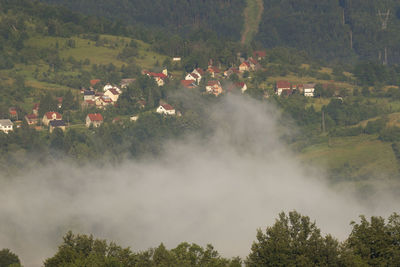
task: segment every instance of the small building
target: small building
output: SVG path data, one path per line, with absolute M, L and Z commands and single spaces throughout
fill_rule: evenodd
M 11 120 L 9 119 L 0 119 L 0 131 L 1 131 L 7 134 L 11 131 L 13 131 L 13 124 Z
M 309 97 L 314 97 L 315 87 L 316 84 L 315 83 L 312 83 L 308 84 L 304 84 L 303 87 L 304 92 L 304 96 Z
M 38 116 L 35 114 L 29 114 L 25 116 L 25 119 L 28 125 L 36 125 L 38 122 Z
M 63 131 L 67 130 L 66 129 L 66 125 L 64 121 L 62 120 L 54 120 L 50 121 L 49 125 L 49 129 L 50 133 L 52 133 L 54 129 L 59 128 Z
M 42 123 L 47 126 L 49 125 L 50 121 L 57 120 L 62 120 L 62 115 L 60 113 L 56 112 L 46 112 L 44 116 L 43 115 Z
M 91 127 L 89 126 L 93 125 L 93 127 L 98 127 L 102 124 L 104 120 L 103 121 L 103 116 L 99 113 L 95 113 L 91 114 L 88 114 L 86 118 L 86 127 Z
M 95 92 L 90 90 L 85 90 L 84 93 L 84 98 L 85 102 L 87 100 L 94 100 L 95 98 Z
M 181 61 L 181 57 L 173 57 L 172 61 L 175 62 L 180 62 Z
M 276 87 L 275 90 L 277 95 L 279 96 L 283 93 L 281 92 L 285 90 L 289 90 L 293 89 L 291 87 L 291 83 L 287 81 L 279 81 L 276 83 Z
M 14 107 L 10 107 L 9 110 L 9 115 L 10 119 L 17 120 L 18 118 L 18 113 L 16 108 Z
M 157 113 L 167 115 L 175 115 L 175 110 L 171 105 L 167 104 L 163 104 L 159 106 L 156 111 Z
M 138 120 L 139 116 L 137 115 L 133 116 L 131 116 L 130 119 L 130 121 L 135 122 Z

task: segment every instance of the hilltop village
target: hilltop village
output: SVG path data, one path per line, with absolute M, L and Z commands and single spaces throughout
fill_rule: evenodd
M 221 71 L 219 66 L 213 65 L 213 60 L 209 61 L 207 69 L 195 68 L 190 72 L 184 75 L 184 79 L 180 80 L 179 86 L 188 90 L 196 90 L 205 95 L 212 95 L 216 97 L 234 92 L 245 93 L 248 87 L 244 80 L 251 78 L 250 76 L 256 72 L 260 72 L 265 71 L 259 62 L 265 59 L 266 55 L 266 51 L 254 51 L 253 56 L 246 59 L 239 57 L 240 63 L 237 67 L 233 66 Z M 90 87 L 80 89 L 80 95 L 79 99 L 74 100 L 72 95 L 67 95 L 68 101 L 78 101 L 81 111 L 87 111 L 84 119 L 82 122 L 87 128 L 94 127 L 98 127 L 104 122 L 103 111 L 111 107 L 118 110 L 118 99 L 128 87 L 134 85 L 136 78 L 122 79 L 118 85 L 112 84 L 100 79 L 94 79 L 90 80 Z M 13 131 L 14 127 L 20 127 L 25 123 L 39 132 L 47 129 L 51 134 L 57 127 L 63 131 L 75 124 L 67 119 L 62 113 L 65 97 L 58 97 L 52 101 L 56 101 L 55 108 L 43 110 L 39 113 L 41 103 L 34 103 L 30 113 L 15 107 L 9 107 L 9 117 L 0 119 L 0 131 L 7 133 Z M 314 97 L 315 83 L 311 84 L 291 84 L 289 81 L 281 80 L 275 82 L 273 90 L 277 96 L 289 96 L 295 93 L 301 94 L 307 97 Z M 163 68 L 160 72 L 155 72 L 144 70 L 140 74 L 150 79 L 159 87 L 163 87 L 177 77 L 170 75 L 167 68 Z M 159 104 L 153 111 L 166 116 L 182 116 L 182 113 L 170 104 L 164 99 L 160 99 Z M 139 99 L 133 104 L 141 110 L 146 110 L 146 99 Z M 138 119 L 140 113 L 129 116 L 129 119 L 132 123 Z M 113 123 L 120 121 L 120 117 L 111 118 Z M 264 95 L 265 99 L 269 97 L 269 91 L 265 91 Z M 180 61 L 182 58 L 173 58 L 173 61 Z

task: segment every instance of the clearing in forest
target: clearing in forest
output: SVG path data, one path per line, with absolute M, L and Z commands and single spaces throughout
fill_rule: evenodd
M 241 43 L 244 44 L 249 44 L 257 33 L 262 16 L 263 12 L 263 0 L 247 0 L 247 6 L 244 11 L 244 25 L 242 34 L 241 39 Z

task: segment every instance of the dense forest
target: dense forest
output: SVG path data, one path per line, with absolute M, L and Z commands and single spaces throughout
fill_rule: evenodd
M 305 51 L 314 58 L 337 62 L 354 63 L 359 59 L 393 63 L 400 62 L 399 38 L 400 26 L 400 6 L 398 1 L 392 0 L 379 1 L 369 0 L 330 0 L 316 3 L 312 0 L 286 0 L 282 1 L 274 0 L 264 0 L 264 9 L 258 33 L 253 43 L 253 47 L 291 47 Z M 144 1 L 135 0 L 127 1 L 98 1 L 42 0 L 51 3 L 62 4 L 74 10 L 120 20 L 127 24 L 150 25 L 186 36 L 200 28 L 209 29 L 221 36 L 239 41 L 243 26 L 243 19 L 242 12 L 246 1 L 229 1 L 225 0 L 215 1 L 156 1 L 149 5 Z
M 70 1 L 56 0 L 49 0 L 45 2 L 56 4 L 62 4 L 74 10 L 89 14 L 107 17 L 129 24 L 138 24 L 155 27 L 167 32 L 178 33 L 183 35 L 187 35 L 199 29 L 209 29 L 216 32 L 226 38 L 239 40 L 243 22 L 242 13 L 245 6 L 245 1 L 237 0 L 207 0 L 203 1 L 189 0 L 177 0 L 169 1 L 159 0 L 150 2 L 141 0 L 125 1 L 120 0 L 114 1 L 101 0 L 103 1 L 93 0 L 84 1 L 74 0 Z

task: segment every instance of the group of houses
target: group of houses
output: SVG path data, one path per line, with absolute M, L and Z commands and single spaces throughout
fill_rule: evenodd
M 181 85 L 186 88 L 190 89 L 195 88 L 199 86 L 202 79 L 204 79 L 205 74 L 208 74 L 211 79 L 205 85 L 205 92 L 217 96 L 225 92 L 229 92 L 236 88 L 240 90 L 243 94 L 247 89 L 247 85 L 243 82 L 233 83 L 226 83 L 224 89 L 221 83 L 221 79 L 225 79 L 229 77 L 234 74 L 238 75 L 242 75 L 246 72 L 256 71 L 262 68 L 258 60 L 263 60 L 266 56 L 266 51 L 255 51 L 252 57 L 244 58 L 239 58 L 241 64 L 237 67 L 233 66 L 229 68 L 222 72 L 218 67 L 213 65 L 213 61 L 211 59 L 206 70 L 200 68 L 196 68 L 185 76 L 184 80 L 181 80 Z
M 108 106 L 113 105 L 115 105 L 118 100 L 119 97 L 122 92 L 120 88 L 116 86 L 114 86 L 110 84 L 106 84 L 103 88 L 103 90 L 101 91 L 97 91 L 92 88 L 94 87 L 92 87 L 88 89 L 83 89 L 81 90 L 81 94 L 83 94 L 83 107 L 95 106 L 96 107 L 100 109 L 104 109 Z M 126 84 L 123 85 L 126 86 Z
M 275 93 L 279 96 L 287 96 L 291 95 L 296 92 L 302 94 L 307 97 L 314 97 L 315 95 L 315 88 L 316 84 L 315 83 L 303 84 L 293 84 L 288 81 L 277 81 L 276 84 L 275 89 Z

